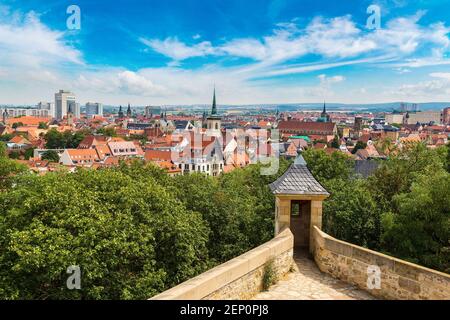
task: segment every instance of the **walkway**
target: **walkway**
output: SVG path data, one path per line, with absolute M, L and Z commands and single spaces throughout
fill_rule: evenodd
M 256 300 L 364 300 L 375 299 L 370 294 L 340 280 L 334 278 L 320 271 L 313 260 L 308 257 L 306 253 L 297 253 L 294 257 L 296 264 L 296 270 L 288 274 L 282 279 L 274 285 L 270 287 L 268 291 L 257 294 L 254 298 Z

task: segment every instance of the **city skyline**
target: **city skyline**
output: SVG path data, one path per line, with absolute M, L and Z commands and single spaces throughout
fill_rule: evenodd
M 209 3 L 170 1 L 163 3 L 130 1 L 126 3 L 100 1 L 95 4 L 78 0 L 81 16 L 81 29 L 68 31 L 66 24 L 69 15 L 66 11 L 70 3 L 53 1 L 43 5 L 36 1 L 6 1 L 0 3 L 0 104 L 33 104 L 45 100 L 51 101 L 53 93 L 62 88 L 74 92 L 81 102 L 98 101 L 106 105 L 147 105 L 151 104 L 174 105 L 209 104 L 214 83 L 218 89 L 220 104 L 237 105 L 283 103 L 318 103 L 324 100 L 339 103 L 380 103 L 400 101 L 421 102 L 447 101 L 450 94 L 449 24 L 444 1 L 349 1 L 339 7 L 328 1 L 304 1 L 300 4 L 293 1 L 248 1 L 241 3 L 234 1 L 213 1 Z M 368 29 L 366 25 L 368 17 L 367 8 L 373 4 L 378 5 L 381 11 L 380 29 Z

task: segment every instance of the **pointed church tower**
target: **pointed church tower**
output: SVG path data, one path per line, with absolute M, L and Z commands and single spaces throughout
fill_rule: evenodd
M 6 125 L 6 121 L 9 116 L 9 115 L 6 108 L 5 108 L 2 115 L 3 120 L 3 124 Z
M 69 126 L 73 125 L 74 120 L 74 116 L 70 103 L 69 106 L 67 113 L 67 123 Z
M 215 92 L 215 88 L 214 86 L 213 97 L 212 110 L 211 115 L 216 115 L 217 113 L 216 98 Z
M 124 114 L 122 110 L 122 106 L 120 105 L 118 113 L 118 118 L 123 118 L 124 116 Z
M 330 117 L 327 112 L 326 109 L 326 104 L 324 100 L 323 110 L 321 114 L 321 118 L 323 120 L 321 121 L 330 122 Z
M 221 118 L 217 113 L 216 96 L 215 92 L 215 88 L 214 86 L 213 99 L 211 113 L 211 115 L 206 118 L 206 127 L 212 134 L 213 135 L 219 136 L 221 133 Z
M 127 113 L 127 117 L 131 117 L 132 115 L 132 113 L 131 108 L 129 102 L 128 104 Z

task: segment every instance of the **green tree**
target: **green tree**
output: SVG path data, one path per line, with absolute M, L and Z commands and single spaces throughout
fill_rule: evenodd
M 34 152 L 35 148 L 29 148 L 25 150 L 24 156 L 25 160 L 29 160 L 32 156 L 33 157 Z
M 367 143 L 361 141 L 357 141 L 356 145 L 355 146 L 352 151 L 352 154 L 355 154 L 358 150 L 363 149 L 365 149 L 367 147 Z
M 99 129 L 98 128 L 97 133 L 108 137 L 113 137 L 117 136 L 115 129 L 116 128 L 110 127 L 103 127 Z
M 4 158 L 8 157 L 7 151 L 7 147 L 5 143 L 4 142 L 0 142 L 0 158 Z
M 335 136 L 331 143 L 331 147 L 337 149 L 339 149 L 340 145 L 339 138 L 338 136 Z
M 75 173 L 50 173 L 44 176 L 28 176 L 17 179 L 15 189 L 0 193 L 0 298 L 5 299 L 145 299 L 180 282 L 192 277 L 208 268 L 208 251 L 206 247 L 208 236 L 208 228 L 198 213 L 188 210 L 151 176 L 142 176 L 138 179 L 129 176 L 118 168 L 93 171 L 80 170 Z M 82 290 L 68 290 L 65 284 L 67 277 L 66 270 L 69 265 L 79 265 L 82 273 Z
M 11 186 L 13 182 L 16 175 L 22 174 L 27 171 L 27 167 L 13 160 L 8 158 L 6 145 L 2 142 L 0 142 L 0 192 Z
M 21 122 L 15 122 L 12 124 L 12 128 L 15 129 L 19 128 L 17 127 L 22 127 L 23 125 L 23 123 Z
M 428 149 L 424 143 L 417 143 L 408 148 L 405 148 L 400 152 L 392 156 L 388 160 L 380 162 L 380 166 L 369 179 L 370 192 L 372 192 L 380 205 L 384 206 L 384 211 L 389 211 L 392 207 L 396 205 L 392 200 L 395 195 L 406 192 L 410 189 L 412 183 L 419 174 L 423 172 L 428 168 L 432 168 L 432 170 L 438 170 L 444 168 L 446 154 L 444 147 L 433 150 Z
M 82 131 L 78 131 L 74 133 L 68 130 L 62 133 L 57 131 L 56 129 L 51 129 L 45 134 L 44 138 L 46 141 L 46 148 L 51 149 L 77 148 L 79 144 L 86 136 L 86 132 Z
M 303 154 L 304 158 L 307 163 L 309 169 L 315 178 L 321 183 L 326 186 L 330 180 L 339 179 L 348 180 L 352 174 L 353 162 L 348 156 L 340 152 L 335 152 L 330 155 L 323 150 L 313 149 L 308 149 Z
M 229 173 L 216 178 L 198 174 L 178 176 L 172 179 L 175 194 L 185 205 L 189 209 L 200 213 L 211 231 L 208 244 L 211 259 L 214 264 L 226 261 L 272 238 L 274 230 L 274 210 L 275 198 L 267 185 L 278 178 L 287 168 L 291 164 L 287 161 L 281 160 L 279 169 L 275 175 L 261 175 L 262 164 L 251 165 L 241 169 L 236 169 Z
M 66 142 L 63 135 L 55 129 L 54 128 L 50 130 L 45 134 L 44 138 L 46 141 L 46 148 L 51 149 L 61 149 L 65 148 L 66 144 Z
M 12 134 L 2 134 L 4 135 L 0 135 L 0 141 L 4 141 L 5 142 L 10 140 L 15 136 Z
M 48 127 L 48 125 L 44 122 L 39 122 L 38 129 L 47 129 Z
M 59 153 L 54 150 L 48 150 L 44 152 L 41 157 L 42 160 L 46 160 L 51 162 L 55 162 L 58 163 L 60 159 Z
M 449 273 L 450 269 L 450 199 L 449 195 L 450 187 L 450 174 L 443 169 L 437 170 L 429 168 L 417 176 L 416 180 L 412 183 L 409 192 L 404 192 L 393 196 L 399 210 L 395 212 L 388 212 L 383 215 L 383 225 L 385 230 L 382 237 L 383 247 L 386 252 L 407 260 Z
M 446 149 L 446 154 L 447 152 L 446 161 L 446 168 L 447 172 L 449 172 L 450 174 L 450 141 L 448 144 L 447 142 Z
M 19 159 L 21 154 L 20 153 L 19 151 L 15 150 L 13 152 L 12 150 L 9 154 L 9 157 L 12 159 Z
M 381 210 L 367 188 L 367 182 L 363 180 L 357 179 L 350 181 L 335 179 L 328 182 L 328 189 L 331 195 L 324 203 L 323 216 L 323 225 L 324 231 L 342 240 L 373 249 L 379 249 L 380 245 L 381 227 Z

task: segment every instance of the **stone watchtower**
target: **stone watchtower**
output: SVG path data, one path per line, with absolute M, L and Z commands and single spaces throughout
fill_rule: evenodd
M 313 226 L 322 227 L 322 203 L 329 195 L 322 185 L 314 178 L 308 169 L 305 161 L 300 154 L 294 162 L 283 175 L 274 182 L 269 185 L 276 198 L 275 219 L 275 236 L 286 228 L 290 228 L 294 236 L 294 247 L 307 248 L 313 253 Z

